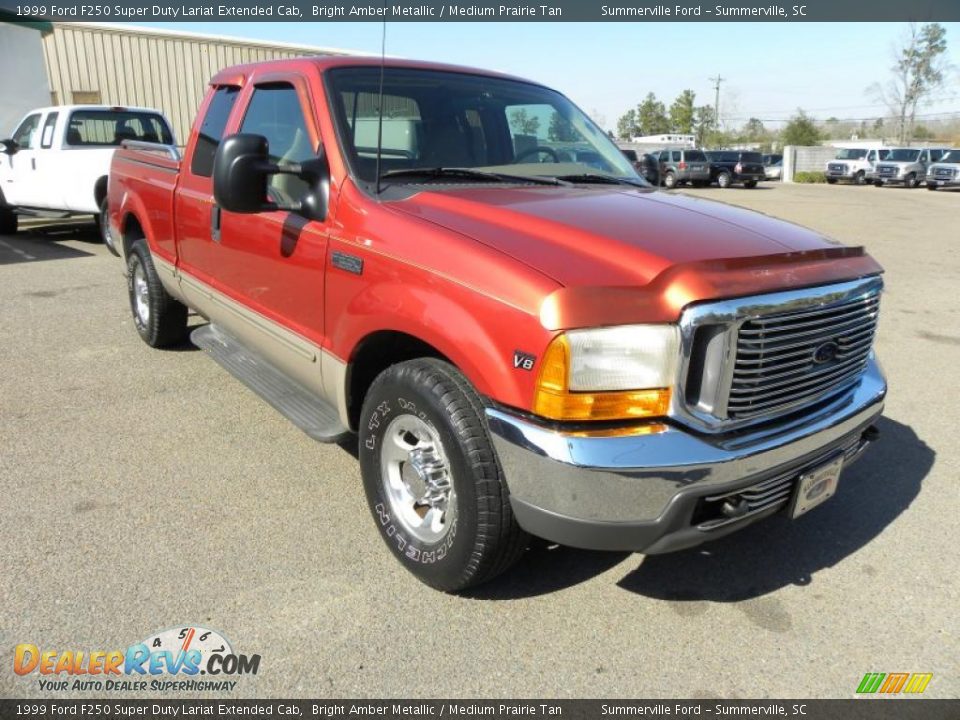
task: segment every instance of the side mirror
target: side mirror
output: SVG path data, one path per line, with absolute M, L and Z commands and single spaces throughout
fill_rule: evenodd
M 277 210 L 287 210 L 297 212 L 312 220 L 321 220 L 326 217 L 329 192 L 329 168 L 324 154 L 299 164 L 280 165 L 270 162 L 268 142 L 265 137 L 253 134 L 234 134 L 223 139 L 216 152 L 213 170 L 214 197 L 219 206 L 230 212 L 249 214 Z M 299 202 L 288 205 L 283 205 L 268 201 L 268 177 L 277 174 L 292 174 L 308 183 L 309 188 Z
M 2 146 L 2 150 L 0 152 L 12 156 L 21 149 L 19 144 L 16 140 L 10 139 L 0 140 L 0 146 Z

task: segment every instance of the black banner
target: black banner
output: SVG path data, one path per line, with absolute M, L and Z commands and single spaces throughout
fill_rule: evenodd
M 960 21 L 960 2 L 953 0 L 791 0 L 779 3 L 768 0 L 726 0 L 719 2 L 627 0 L 458 0 L 234 0 L 221 4 L 215 0 L 188 0 L 181 2 L 166 0 L 40 0 L 34 1 L 0 0 L 0 12 L 25 20 L 88 22 L 185 21 L 352 21 L 503 22 L 507 21 L 596 22 L 779 22 Z
M 45 720 L 52 718 L 97 718 L 104 720 L 139 718 L 202 718 L 241 717 L 290 720 L 298 718 L 394 719 L 427 718 L 564 718 L 568 720 L 611 718 L 795 718 L 805 720 L 955 720 L 960 717 L 960 700 L 927 700 L 921 699 L 866 698 L 855 700 L 319 700 L 0 700 L 0 718 L 7 720 L 22 718 Z

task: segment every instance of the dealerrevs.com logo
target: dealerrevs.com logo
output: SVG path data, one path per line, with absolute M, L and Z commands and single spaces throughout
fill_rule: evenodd
M 238 683 L 233 677 L 258 674 L 260 654 L 248 655 L 236 653 L 228 640 L 221 633 L 201 627 L 185 625 L 158 632 L 124 650 L 56 650 L 29 643 L 17 644 L 14 653 L 14 671 L 17 675 L 36 680 L 42 691 L 102 691 L 111 692 L 146 691 L 232 691 Z

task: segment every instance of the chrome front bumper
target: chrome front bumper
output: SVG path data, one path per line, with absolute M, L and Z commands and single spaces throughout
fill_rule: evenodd
M 672 424 L 650 434 L 608 437 L 561 432 L 499 409 L 487 409 L 489 426 L 511 495 L 511 502 L 519 524 L 530 533 L 565 545 L 593 549 L 663 552 L 689 547 L 733 531 L 783 507 L 720 523 L 700 521 L 705 499 L 754 486 L 776 476 L 801 472 L 843 451 L 849 463 L 858 457 L 872 438 L 871 427 L 881 414 L 887 385 L 877 362 L 871 357 L 861 381 L 834 399 L 787 422 L 723 435 L 702 435 Z

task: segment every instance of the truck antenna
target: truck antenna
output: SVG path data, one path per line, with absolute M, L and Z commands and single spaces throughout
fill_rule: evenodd
M 385 57 L 386 25 L 385 19 L 382 24 L 381 53 L 381 59 L 378 98 L 378 118 L 377 141 L 376 168 L 376 180 L 375 191 L 378 196 L 381 191 L 381 165 L 382 143 L 383 117 L 383 100 Z M 386 0 L 383 0 L 384 12 L 386 5 Z

